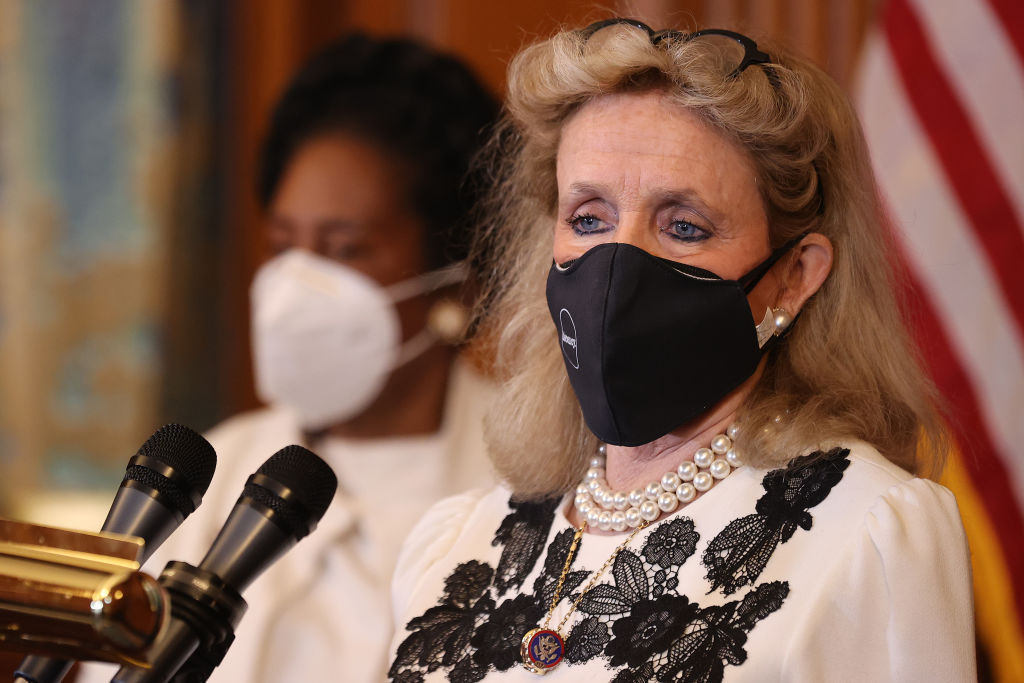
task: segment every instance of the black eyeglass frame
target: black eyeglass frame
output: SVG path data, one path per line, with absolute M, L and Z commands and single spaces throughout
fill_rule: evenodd
M 770 55 L 760 49 L 755 41 L 746 35 L 726 29 L 704 29 L 691 33 L 687 33 L 673 29 L 655 31 L 645 23 L 631 18 L 616 17 L 595 22 L 579 31 L 585 41 L 604 28 L 616 25 L 628 25 L 646 32 L 652 44 L 656 45 L 675 40 L 689 41 L 704 36 L 714 35 L 721 36 L 734 40 L 744 48 L 744 54 L 739 65 L 728 74 L 728 78 L 736 78 L 748 67 L 754 64 L 760 65 L 772 85 L 777 89 L 781 86 L 778 76 L 771 65 L 773 60 Z

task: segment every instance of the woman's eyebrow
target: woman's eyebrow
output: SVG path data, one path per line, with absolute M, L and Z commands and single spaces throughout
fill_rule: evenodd
M 722 223 L 724 219 L 722 212 L 707 204 L 696 191 L 689 189 L 665 189 L 654 192 L 654 203 L 658 208 L 675 205 L 680 205 L 693 210 L 716 225 Z
M 658 208 L 674 205 L 683 206 L 696 212 L 709 221 L 716 227 L 720 227 L 725 221 L 723 212 L 706 203 L 697 191 L 691 188 L 655 188 L 651 193 L 651 205 Z M 607 185 L 590 181 L 578 181 L 569 185 L 565 193 L 559 196 L 559 208 L 564 209 L 566 203 L 575 201 L 582 196 L 604 197 L 608 190 Z
M 574 196 L 594 194 L 595 195 L 604 195 L 607 191 L 607 186 L 601 183 L 585 182 L 575 182 L 569 185 L 565 194 L 567 196 Z
M 317 223 L 316 227 L 321 230 L 336 232 L 354 232 L 358 231 L 363 227 L 355 221 L 349 219 L 331 218 L 327 218 Z
M 608 195 L 608 187 L 600 183 L 584 182 L 578 182 L 570 185 L 564 193 L 559 193 L 557 204 L 558 210 L 562 212 L 566 211 L 568 206 L 578 201 L 582 197 L 588 197 L 592 200 L 604 201 L 604 197 Z

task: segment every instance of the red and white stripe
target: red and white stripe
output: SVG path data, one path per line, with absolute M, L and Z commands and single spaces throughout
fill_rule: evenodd
M 889 0 L 883 12 L 881 29 L 867 39 L 856 97 L 883 197 L 900 230 L 903 260 L 914 281 L 910 284 L 916 301 L 914 325 L 935 378 L 953 408 L 956 435 L 972 480 L 993 523 L 1016 586 L 1017 612 L 1024 616 L 1024 292 L 1024 3 L 1019 0 Z

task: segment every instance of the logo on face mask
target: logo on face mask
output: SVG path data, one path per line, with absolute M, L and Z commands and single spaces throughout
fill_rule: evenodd
M 562 349 L 565 356 L 574 369 L 579 369 L 579 364 L 577 344 L 577 336 L 575 324 L 568 310 L 563 308 L 559 313 L 561 335 L 560 340 Z

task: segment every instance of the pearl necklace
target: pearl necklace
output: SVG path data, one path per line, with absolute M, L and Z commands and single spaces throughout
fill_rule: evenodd
M 582 483 L 577 487 L 574 503 L 580 517 L 591 526 L 606 531 L 621 531 L 655 521 L 663 514 L 671 513 L 681 505 L 689 504 L 701 493 L 707 491 L 719 480 L 726 478 L 733 470 L 743 464 L 739 453 L 732 443 L 738 433 L 738 425 L 732 424 L 725 433 L 716 435 L 710 442 L 710 447 L 699 448 L 694 454 L 692 461 L 686 461 L 663 475 L 660 480 L 651 482 L 643 489 L 638 488 L 628 492 L 612 490 L 605 478 L 606 445 L 602 444 L 598 450 L 598 455 L 591 459 L 589 468 Z

